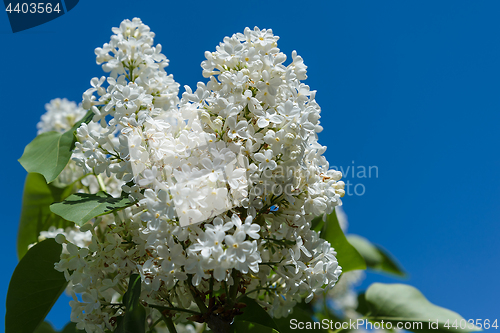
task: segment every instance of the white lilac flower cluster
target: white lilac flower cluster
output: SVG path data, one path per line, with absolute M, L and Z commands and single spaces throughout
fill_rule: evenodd
M 38 134 L 50 131 L 56 131 L 62 133 L 68 130 L 79 120 L 84 116 L 86 112 L 81 106 L 76 104 L 75 102 L 69 101 L 65 98 L 55 98 L 45 105 L 46 113 L 42 115 L 41 119 L 37 125 L 38 130 Z
M 64 235 L 67 240 L 78 247 L 87 247 L 91 242 L 92 233 L 88 231 L 84 232 L 80 231 L 79 227 L 73 228 L 69 227 L 65 228 L 58 228 L 51 226 L 47 231 L 41 231 L 38 240 L 40 242 L 47 238 L 56 238 L 60 234 Z
M 210 290 L 221 290 L 233 286 L 258 302 L 274 317 L 287 316 L 295 304 L 303 299 L 310 301 L 316 293 L 331 289 L 341 273 L 334 248 L 310 228 L 313 217 L 331 213 L 344 194 L 340 171 L 331 170 L 323 154 L 327 148 L 318 143 L 320 108 L 315 100 L 315 92 L 302 82 L 306 77 L 306 68 L 301 57 L 293 51 L 291 64 L 285 66 L 286 57 L 277 47 L 278 38 L 269 30 L 249 29 L 224 39 L 215 52 L 206 52 L 206 60 L 202 63 L 203 75 L 209 79 L 207 84 L 199 83 L 194 93 L 188 86 L 180 101 L 178 97 L 179 85 L 164 71 L 169 62 L 161 52 L 161 45 L 153 46 L 154 33 L 138 19 L 122 21 L 120 28 L 114 28 L 110 42 L 96 49 L 97 61 L 110 76 L 91 79 L 91 87 L 83 95 L 83 108 L 94 112 L 93 121 L 78 128 L 74 159 L 84 172 L 114 180 L 135 205 L 99 219 L 81 228 L 92 232 L 92 240 L 88 248 L 67 244 L 68 253 L 63 253 L 56 269 L 64 272 L 73 289 L 72 320 L 88 332 L 101 332 L 114 326 L 123 309 L 116 305 L 126 289 L 128 278 L 132 273 L 140 273 L 142 281 L 141 301 L 152 318 L 160 314 L 148 305 L 187 309 L 204 301 Z M 174 314 L 174 322 L 185 322 L 187 315 L 181 311 Z

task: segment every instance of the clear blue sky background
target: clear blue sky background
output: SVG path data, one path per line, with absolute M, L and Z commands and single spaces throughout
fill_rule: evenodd
M 351 231 L 382 245 L 395 255 L 411 275 L 406 282 L 417 287 L 434 303 L 455 310 L 467 319 L 498 319 L 499 275 L 500 157 L 498 150 L 500 139 L 500 1 L 273 1 L 220 2 L 170 1 L 96 1 L 86 0 L 58 19 L 24 32 L 11 34 L 6 13 L 0 13 L 2 124 L 2 173 L 3 273 L 0 278 L 1 319 L 3 324 L 8 281 L 17 263 L 15 244 L 25 171 L 17 162 L 25 147 L 36 135 L 36 125 L 47 101 L 57 97 L 80 101 L 92 77 L 102 75 L 101 67 L 95 64 L 94 48 L 108 41 L 113 27 L 126 18 L 140 17 L 155 33 L 171 63 L 167 70 L 181 83 L 195 87 L 197 81 L 202 80 L 200 63 L 206 50 L 213 50 L 223 37 L 250 27 L 272 28 L 280 37 L 279 46 L 288 56 L 295 48 L 309 67 L 307 85 L 318 91 L 317 99 L 322 107 L 322 120 L 325 131 L 320 134 L 320 142 L 329 147 L 326 154 L 331 164 L 337 166 L 377 166 L 378 174 L 368 179 L 346 176 L 351 183 L 364 185 L 365 194 L 345 196 L 344 207 L 349 217 Z M 62 327 L 69 318 L 68 299 L 63 299 L 49 316 L 56 327 Z M 373 281 L 396 282 L 391 278 L 370 274 L 362 287 Z M 364 189 L 358 185 L 358 194 Z

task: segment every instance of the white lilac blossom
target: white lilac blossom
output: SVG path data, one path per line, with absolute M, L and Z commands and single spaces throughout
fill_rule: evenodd
M 68 130 L 79 120 L 84 116 L 86 112 L 81 106 L 76 104 L 75 102 L 69 101 L 65 98 L 55 98 L 45 105 L 46 113 L 42 115 L 41 119 L 37 125 L 38 130 L 38 134 L 50 131 L 64 132 Z
M 278 38 L 269 30 L 249 29 L 224 39 L 214 52 L 206 52 L 202 67 L 208 83 L 198 83 L 196 91 L 188 87 L 179 101 L 179 84 L 164 70 L 168 63 L 161 46 L 153 44 L 154 33 L 138 19 L 122 21 L 109 42 L 96 49 L 97 62 L 109 76 L 91 79 L 91 87 L 83 95 L 83 108 L 94 112 L 93 121 L 79 127 L 73 159 L 83 172 L 114 180 L 135 205 L 87 224 L 84 229 L 93 232 L 89 247 L 79 246 L 66 237 L 67 249 L 56 266 L 69 280 L 73 295 L 71 319 L 88 332 L 103 332 L 114 327 L 123 309 L 114 305 L 123 295 L 129 275 L 139 273 L 142 281 L 141 301 L 154 321 L 161 315 L 149 305 L 186 309 L 195 307 L 210 291 L 230 288 L 255 299 L 274 317 L 288 316 L 295 304 L 303 299 L 309 302 L 315 294 L 331 289 L 337 281 L 341 272 L 334 249 L 310 227 L 314 216 L 330 214 L 340 204 L 345 191 L 340 172 L 331 169 L 323 154 L 327 148 L 318 143 L 320 108 L 315 99 L 316 92 L 300 81 L 306 79 L 306 66 L 294 50 L 290 64 L 285 65 L 286 57 L 277 47 Z M 174 322 L 186 322 L 187 313 L 173 311 Z M 226 315 L 230 317 L 238 313 L 234 311 Z
M 40 242 L 47 238 L 55 238 L 59 235 L 64 236 L 64 239 L 80 248 L 88 248 L 92 240 L 92 233 L 89 231 L 81 232 L 79 227 L 68 227 L 64 229 L 62 228 L 57 228 L 52 226 L 46 231 L 41 231 L 38 240 Z

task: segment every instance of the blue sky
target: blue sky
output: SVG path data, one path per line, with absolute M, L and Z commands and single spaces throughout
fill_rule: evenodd
M 25 147 L 36 135 L 36 125 L 48 101 L 59 96 L 79 102 L 92 77 L 103 75 L 96 63 L 93 50 L 109 40 L 111 29 L 126 18 L 140 17 L 156 34 L 156 39 L 171 62 L 167 70 L 179 82 L 194 87 L 202 78 L 200 65 L 206 50 L 212 51 L 222 38 L 250 27 L 271 28 L 280 37 L 279 46 L 288 56 L 296 49 L 309 67 L 306 83 L 318 91 L 317 100 L 322 107 L 322 123 L 325 129 L 320 135 L 320 143 L 329 146 L 326 155 L 331 164 L 339 167 L 376 167 L 369 178 L 346 176 L 359 195 L 346 195 L 343 206 L 349 218 L 351 232 L 362 235 L 383 246 L 395 255 L 411 276 L 405 282 L 417 287 L 434 303 L 454 310 L 467 319 L 498 319 L 499 275 L 500 157 L 498 153 L 500 113 L 500 3 L 496 1 L 339 1 L 237 2 L 95 1 L 82 1 L 70 12 L 49 23 L 12 35 L 5 11 L 0 16 L 0 29 L 2 76 L 1 89 L 3 116 L 2 141 L 5 149 L 2 158 L 3 184 L 3 236 L 4 272 L 0 278 L 0 299 L 5 300 L 8 282 L 17 263 L 15 244 L 25 171 L 17 162 Z M 48 317 L 59 328 L 69 319 L 68 299 L 64 299 Z M 362 288 L 375 281 L 397 282 L 391 278 L 370 273 Z M 0 318 L 3 322 L 5 309 L 2 304 Z

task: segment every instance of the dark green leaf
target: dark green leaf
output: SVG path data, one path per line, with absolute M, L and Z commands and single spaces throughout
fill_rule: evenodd
M 7 311 L 5 321 L 6 333 L 32 333 L 40 324 L 44 319 L 66 286 L 67 282 L 63 273 L 59 272 L 54 269 L 54 264 L 60 260 L 60 255 L 63 247 L 52 239 L 47 239 L 33 246 L 21 260 L 14 271 L 9 285 L 6 304 Z
M 236 322 L 243 322 L 252 323 L 264 326 L 273 329 L 278 330 L 278 327 L 274 321 L 266 311 L 254 300 L 245 296 L 240 299 L 240 302 L 245 303 L 246 307 L 242 309 L 243 314 L 236 316 L 234 320 L 236 324 Z
M 117 333 L 144 333 L 145 331 L 146 312 L 144 307 L 140 304 L 141 284 L 141 277 L 137 274 L 130 275 L 128 289 L 123 298 L 123 303 L 125 307 L 125 314 L 117 318 L 117 327 L 115 331 Z
M 366 269 L 365 261 L 358 251 L 349 243 L 340 227 L 335 210 L 330 214 L 329 214 L 321 232 L 321 237 L 330 243 L 337 253 L 337 259 L 344 272 L 361 269 Z
M 369 309 L 370 309 L 366 300 L 365 294 L 366 293 L 362 292 L 358 294 L 358 305 L 356 311 L 364 314 L 369 313 Z
M 377 271 L 385 272 L 403 277 L 407 275 L 402 269 L 399 264 L 395 261 L 389 253 L 379 246 L 373 244 L 365 238 L 357 235 L 348 235 L 347 238 L 350 244 L 354 246 L 364 259 L 366 263 L 367 267 Z
M 85 333 L 85 331 L 84 330 L 80 330 L 76 328 L 76 323 L 71 322 L 67 324 L 60 333 Z
M 57 331 L 53 328 L 51 324 L 46 321 L 43 321 L 33 333 L 85 333 L 85 331 L 83 330 L 78 330 L 76 327 L 76 323 L 71 322 L 66 325 L 62 330 L 63 331 Z
M 417 332 L 427 332 L 431 333 L 448 332 L 469 332 L 479 330 L 477 327 L 470 328 L 471 324 L 458 314 L 450 310 L 435 305 L 429 302 L 421 292 L 412 286 L 401 284 L 390 284 L 374 283 L 368 289 L 365 294 L 366 305 L 364 310 L 369 312 L 361 314 L 368 315 L 369 320 L 397 323 L 397 322 L 412 323 L 422 326 L 405 327 L 406 330 Z M 466 329 L 460 329 L 460 323 L 462 320 L 467 323 Z M 455 320 L 457 320 L 459 329 L 451 328 Z M 444 326 L 447 322 L 451 329 L 449 329 Z M 358 308 L 358 310 L 363 310 L 363 308 Z
M 71 185 L 66 186 L 63 184 L 57 184 L 57 187 L 56 184 L 57 180 L 47 185 L 51 192 L 54 200 L 54 202 L 59 202 L 65 199 L 71 194 L 73 193 L 75 188 L 74 184 L 69 184 Z
M 75 222 L 77 225 L 82 226 L 90 220 L 95 217 L 106 214 L 131 206 L 133 203 L 126 197 L 115 198 L 104 192 L 99 192 L 95 194 L 77 193 L 70 196 L 65 200 L 59 203 L 51 204 L 50 209 L 51 211 L 69 221 Z
M 322 221 L 322 216 L 316 216 L 311 222 L 311 229 L 319 232 L 323 226 L 324 224 L 323 219 Z
M 65 228 L 73 224 L 65 220 L 50 211 L 50 206 L 53 202 L 61 200 L 64 196 L 69 194 L 70 187 L 61 189 L 47 184 L 43 176 L 35 173 L 31 173 L 27 175 L 24 188 L 22 206 L 17 243 L 17 248 L 18 258 L 21 259 L 28 250 L 28 245 L 38 241 L 38 237 L 41 231 L 48 230 L 51 225 L 57 228 Z
M 76 141 L 75 134 L 76 129 L 84 122 L 89 123 L 93 116 L 93 111 L 88 111 L 86 115 L 69 130 L 65 133 L 61 133 L 53 131 L 43 133 L 39 135 L 30 143 L 26 147 L 22 156 L 19 161 L 26 170 L 31 173 L 39 173 L 43 175 L 48 183 L 56 179 L 67 164 L 71 157 L 73 148 Z
M 129 284 L 128 289 L 123 298 L 123 303 L 127 311 L 134 311 L 139 302 L 141 291 L 141 278 L 139 274 L 132 274 L 129 279 Z
M 37 328 L 33 333 L 57 333 L 54 329 L 51 324 L 46 321 L 43 321 Z

